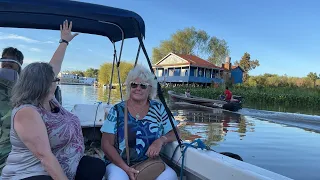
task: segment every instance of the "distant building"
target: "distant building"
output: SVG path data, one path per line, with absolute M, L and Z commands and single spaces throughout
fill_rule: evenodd
M 170 53 L 160 60 L 160 61 L 153 65 L 153 68 L 157 77 L 158 81 L 162 83 L 171 83 L 180 84 L 184 83 L 207 84 L 205 85 L 214 84 L 220 84 L 226 82 L 227 79 L 231 79 L 234 84 L 242 83 L 243 71 L 240 67 L 236 66 L 232 66 L 230 60 L 232 59 L 229 57 L 226 58 L 226 62 L 220 67 L 213 64 L 196 56 L 192 55 L 186 55 Z
M 232 66 L 231 59 L 231 57 L 226 57 L 226 59 L 225 63 L 222 64 L 222 68 L 224 69 L 224 79 L 227 80 L 229 78 L 233 84 L 243 83 L 243 78 L 244 70 L 239 66 Z
M 190 55 L 184 55 L 178 54 L 170 53 L 163 58 L 157 63 L 152 67 L 155 71 L 157 78 L 159 82 L 168 83 L 191 83 L 202 84 L 223 83 L 224 79 L 222 78 L 223 72 L 223 68 L 216 66 L 213 64 L 196 56 Z
M 66 73 L 60 72 L 57 77 L 60 78 L 60 83 L 63 84 L 76 84 L 91 85 L 95 85 L 93 84 L 97 82 L 96 78 L 88 77 L 82 77 L 77 75 Z

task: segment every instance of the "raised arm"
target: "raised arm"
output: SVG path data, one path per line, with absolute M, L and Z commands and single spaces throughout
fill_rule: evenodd
M 58 161 L 52 152 L 50 145 L 46 128 L 44 123 L 39 113 L 34 109 L 30 107 L 25 107 L 17 112 L 14 118 L 14 128 L 18 135 L 21 140 L 27 147 L 41 162 L 45 169 L 54 180 L 66 180 L 68 179 L 65 174 Z
M 63 23 L 63 25 L 60 25 L 61 37 L 60 44 L 54 54 L 51 60 L 50 59 L 50 64 L 52 65 L 55 75 L 57 76 L 61 69 L 62 64 L 68 43 L 76 36 L 78 35 L 78 33 L 74 33 L 74 34 L 71 33 L 72 27 L 72 22 L 70 22 L 70 25 L 66 19 Z

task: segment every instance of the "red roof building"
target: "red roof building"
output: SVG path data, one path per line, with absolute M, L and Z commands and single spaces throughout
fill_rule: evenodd
M 158 81 L 166 83 L 193 83 L 202 84 L 223 83 L 224 81 L 222 77 L 224 69 L 213 64 L 205 60 L 193 55 L 186 55 L 170 53 L 160 60 L 160 61 L 153 65 Z

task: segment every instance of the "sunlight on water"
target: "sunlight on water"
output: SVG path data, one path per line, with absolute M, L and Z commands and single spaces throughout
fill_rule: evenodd
M 69 85 L 60 85 L 61 89 L 62 97 L 62 101 L 63 107 L 64 107 L 69 110 L 73 108 L 75 104 L 93 104 L 99 102 L 108 102 L 108 93 L 109 91 L 107 89 L 99 88 L 91 86 L 87 86 Z M 113 104 L 120 101 L 121 97 L 120 95 L 120 91 L 117 89 L 115 89 L 111 91 L 110 102 L 111 103 Z

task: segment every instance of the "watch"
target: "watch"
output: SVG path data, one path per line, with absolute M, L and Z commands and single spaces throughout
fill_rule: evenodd
M 63 39 L 60 39 L 59 43 L 63 43 L 63 42 L 67 44 L 67 46 L 69 42 Z

